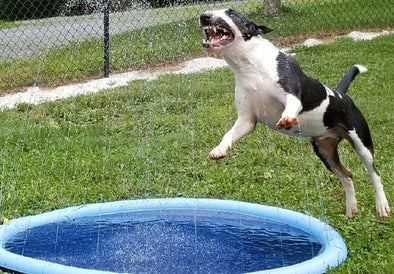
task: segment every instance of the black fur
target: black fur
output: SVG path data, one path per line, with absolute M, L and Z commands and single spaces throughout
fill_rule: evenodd
M 300 68 L 296 60 L 290 56 L 280 52 L 276 60 L 278 61 L 277 67 L 279 78 L 278 82 L 285 91 L 294 95 L 300 99 L 303 107 L 302 111 L 308 111 L 318 107 L 321 103 L 326 97 L 326 91 L 324 86 L 318 81 L 306 75 Z
M 230 17 L 242 34 L 245 41 L 249 40 L 253 37 L 258 35 L 265 34 L 272 31 L 274 30 L 272 29 L 262 25 L 258 25 L 253 22 L 249 21 L 245 16 L 235 10 L 229 9 L 225 11 L 226 15 Z
M 336 90 L 345 94 L 353 80 L 360 72 L 359 68 L 356 66 L 352 66 L 345 74 L 340 82 L 337 87 Z

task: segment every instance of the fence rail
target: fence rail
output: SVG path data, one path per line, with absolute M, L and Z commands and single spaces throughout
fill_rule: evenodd
M 289 36 L 308 35 L 324 32 L 341 32 L 353 29 L 390 29 L 394 27 L 394 1 L 390 0 L 246 0 L 220 1 L 169 0 L 4 0 L 0 2 L 0 94 L 24 87 L 36 85 L 56 85 L 63 82 L 101 74 L 108 76 L 110 71 L 122 71 L 137 67 L 185 59 L 203 54 L 200 47 L 202 36 L 197 25 L 198 15 L 206 9 L 234 8 L 248 15 L 251 19 L 274 28 L 276 31 L 270 34 L 269 38 L 277 41 Z M 280 2 L 279 10 L 266 11 L 270 2 Z

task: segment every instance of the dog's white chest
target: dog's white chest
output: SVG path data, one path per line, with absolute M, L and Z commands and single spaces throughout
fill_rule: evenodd
M 226 59 L 232 70 L 235 76 L 236 85 L 235 98 L 238 113 L 242 113 L 246 115 L 252 115 L 256 120 L 265 124 L 270 127 L 274 127 L 276 122 L 279 118 L 284 108 L 285 92 L 280 87 L 278 83 L 279 78 L 277 73 L 275 56 L 280 52 L 275 48 L 265 46 L 261 40 L 256 42 L 253 46 L 249 48 L 246 54 L 248 58 L 242 59 Z M 266 52 L 265 57 L 261 58 L 261 52 Z
M 242 80 L 236 79 L 235 101 L 238 112 L 239 113 L 245 114 L 253 116 L 256 120 L 265 124 L 270 127 L 274 128 L 275 125 L 284 109 L 284 105 L 283 102 L 285 94 L 283 93 L 275 82 L 260 75 L 256 74 L 250 74 L 246 77 L 242 77 Z

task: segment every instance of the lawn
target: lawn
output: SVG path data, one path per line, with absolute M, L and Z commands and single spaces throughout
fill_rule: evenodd
M 220 161 L 207 160 L 207 155 L 236 119 L 233 96 L 234 80 L 230 69 L 219 69 L 214 71 L 185 75 L 167 75 L 153 81 L 133 81 L 127 87 L 102 92 L 96 95 L 82 96 L 39 105 L 20 104 L 16 109 L 0 112 L 0 137 L 1 150 L 0 181 L 0 217 L 15 218 L 74 205 L 117 200 L 162 197 L 198 197 L 240 200 L 282 207 L 309 214 L 329 223 L 342 235 L 349 250 L 348 258 L 342 265 L 328 273 L 390 273 L 394 267 L 393 245 L 394 217 L 382 221 L 375 213 L 373 192 L 367 173 L 348 143 L 343 142 L 340 151 L 344 163 L 353 172 L 360 213 L 353 221 L 345 218 L 345 200 L 343 188 L 335 177 L 328 172 L 312 151 L 308 140 L 283 136 L 259 124 L 255 132 L 239 142 L 228 157 Z M 369 122 L 375 145 L 377 167 L 381 173 L 388 199 L 393 203 L 394 189 L 392 184 L 394 151 L 391 128 L 394 123 L 393 96 L 394 87 L 392 54 L 394 34 L 369 41 L 354 42 L 349 39 L 340 39 L 331 44 L 309 48 L 296 48 L 294 52 L 302 67 L 308 74 L 335 88 L 346 69 L 356 63 L 365 65 L 370 71 L 357 77 L 348 91 Z

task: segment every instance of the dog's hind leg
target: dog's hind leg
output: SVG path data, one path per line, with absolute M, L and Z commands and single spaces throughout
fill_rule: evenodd
M 348 218 L 354 218 L 357 212 L 357 204 L 354 187 L 352 179 L 352 174 L 341 164 L 338 153 L 338 144 L 343 139 L 339 138 L 329 137 L 316 137 L 311 139 L 311 142 L 315 152 L 329 170 L 337 176 L 342 184 L 345 190 L 346 198 L 346 214 Z
M 374 153 L 372 143 L 369 132 L 369 130 L 363 132 L 367 140 L 363 142 L 364 141 L 360 137 L 355 130 L 351 130 L 353 131 L 349 131 L 349 135 L 350 141 L 352 145 L 364 164 L 369 174 L 375 194 L 376 211 L 380 217 L 384 218 L 388 217 L 390 212 L 390 208 L 386 197 L 384 191 L 380 175 L 375 166 L 374 161 Z M 367 146 L 364 144 L 370 144 Z

